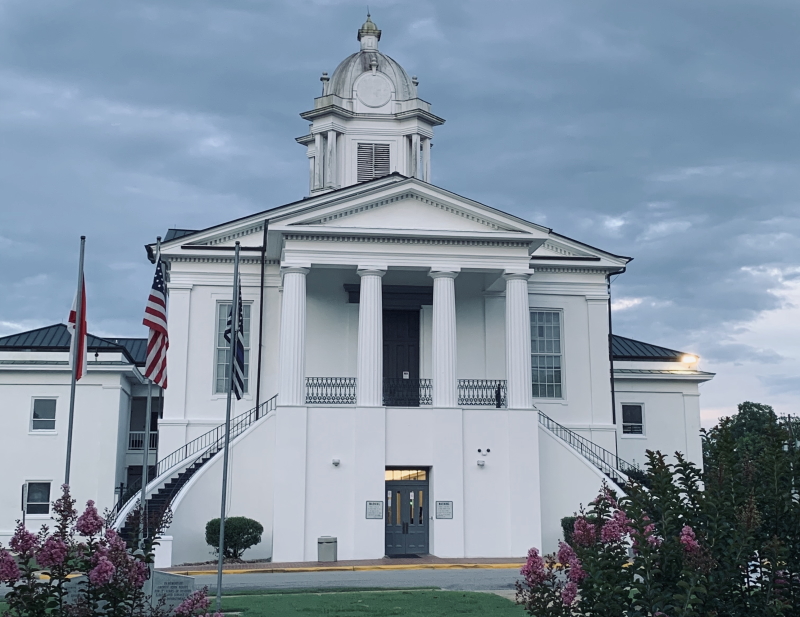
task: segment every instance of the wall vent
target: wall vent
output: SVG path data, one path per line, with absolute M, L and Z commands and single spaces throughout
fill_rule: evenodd
M 390 144 L 357 143 L 357 182 L 364 182 L 390 174 Z

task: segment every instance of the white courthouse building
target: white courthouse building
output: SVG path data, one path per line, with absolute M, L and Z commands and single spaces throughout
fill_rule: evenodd
M 378 49 L 381 33 L 369 18 L 358 32 L 360 49 L 323 78 L 323 93 L 301 117 L 310 123 L 309 133 L 296 140 L 306 148 L 309 167 L 309 196 L 203 230 L 170 230 L 160 248 L 168 268 L 169 384 L 155 410 L 157 425 L 148 494 L 153 504 L 170 504 L 175 518 L 159 558 L 160 565 L 209 559 L 204 533 L 206 521 L 219 516 L 227 350 L 222 336 L 231 299 L 234 245 L 240 242 L 246 345 L 246 395 L 236 403 L 232 431 L 229 516 L 250 516 L 265 525 L 264 539 L 246 555 L 280 562 L 316 560 L 318 537 L 336 536 L 339 560 L 417 554 L 451 557 L 516 557 L 535 545 L 551 552 L 561 536 L 560 520 L 593 498 L 604 479 L 623 490 L 631 463 L 644 463 L 646 448 L 680 452 L 701 463 L 699 385 L 714 375 L 698 370 L 696 356 L 610 334 L 609 276 L 624 272 L 630 258 L 593 247 L 430 183 L 433 130 L 444 123 L 418 95 L 418 80 Z M 3 465 L 0 541 L 7 537 L 20 513 L 20 486 L 31 484 L 28 521 L 49 518 L 42 496 L 46 484 L 52 501 L 62 478 L 69 390 L 65 334 L 48 348 L 33 331 L 0 339 L 0 388 Z M 136 502 L 115 496 L 115 486 L 134 486 L 142 471 L 143 383 L 140 339 L 95 339 L 87 376 L 77 388 L 74 476 L 75 496 L 117 509 L 119 522 Z

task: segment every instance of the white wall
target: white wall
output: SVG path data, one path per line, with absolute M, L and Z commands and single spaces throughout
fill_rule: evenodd
M 15 520 L 21 518 L 20 502 L 21 484 L 30 481 L 51 481 L 51 501 L 57 499 L 64 481 L 70 388 L 70 373 L 66 366 L 59 370 L 30 370 L 0 371 L 0 408 L 3 429 L 0 433 L 0 496 L 0 542 L 6 542 L 13 531 Z M 101 372 L 90 368 L 87 375 L 77 382 L 70 485 L 79 510 L 90 499 L 96 501 L 99 512 L 114 505 L 114 490 L 118 477 L 118 443 L 127 437 L 127 429 L 121 417 L 121 410 L 125 408 L 129 390 L 127 379 L 119 372 Z M 35 396 L 57 398 L 55 431 L 31 431 L 32 400 Z M 43 524 L 53 525 L 49 515 L 27 515 L 28 529 L 36 529 Z
M 617 375 L 615 382 L 615 392 L 619 456 L 630 463 L 637 463 L 644 468 L 646 461 L 646 450 L 659 450 L 673 460 L 676 450 L 695 463 L 702 466 L 702 445 L 700 435 L 699 389 L 696 382 L 670 379 L 626 379 Z M 622 404 L 643 404 L 644 435 L 625 435 L 622 431 Z
M 272 552 L 273 488 L 273 458 L 275 435 L 275 416 L 273 414 L 258 423 L 231 443 L 230 453 L 227 516 L 245 516 L 256 520 L 264 526 L 264 532 L 261 543 L 244 553 L 247 559 L 269 558 Z M 173 536 L 172 563 L 177 564 L 210 560 L 212 548 L 205 543 L 205 528 L 207 521 L 220 517 L 223 458 L 222 451 L 200 469 L 187 484 L 173 503 L 173 522 L 167 534 Z
M 551 553 L 557 550 L 559 540 L 564 540 L 560 520 L 566 516 L 571 516 L 579 511 L 581 505 L 585 506 L 599 494 L 604 480 L 611 485 L 607 477 L 589 462 L 552 433 L 540 426 L 540 451 L 542 522 L 542 544 L 536 546 L 544 553 Z

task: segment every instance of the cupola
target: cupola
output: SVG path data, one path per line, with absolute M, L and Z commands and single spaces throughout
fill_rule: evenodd
M 360 50 L 345 58 L 329 77 L 327 72 L 322 74 L 323 93 L 315 101 L 314 108 L 300 115 L 311 122 L 310 133 L 296 140 L 306 146 L 309 161 L 310 193 L 315 194 L 370 180 L 395 172 L 430 182 L 430 151 L 433 127 L 442 124 L 444 120 L 432 114 L 429 103 L 417 97 L 417 77 L 411 77 L 399 63 L 377 49 L 382 32 L 368 15 L 358 32 Z

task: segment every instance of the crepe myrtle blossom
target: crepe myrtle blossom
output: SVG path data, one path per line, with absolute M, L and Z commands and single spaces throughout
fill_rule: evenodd
M 610 543 L 619 541 L 630 532 L 630 521 L 622 510 L 617 509 L 612 515 L 603 525 L 601 531 L 600 535 L 602 543 Z
M 573 582 L 578 583 L 584 579 L 588 575 L 583 569 L 580 560 L 572 547 L 564 542 L 560 542 L 557 557 L 558 562 L 568 567 L 568 571 L 567 575 L 569 580 Z
M 31 558 L 33 550 L 37 548 L 39 541 L 36 535 L 26 530 L 21 521 L 18 521 L 13 535 L 9 542 L 9 546 L 11 550 L 18 554 L 19 558 L 26 559 Z
M 584 516 L 580 516 L 575 519 L 573 530 L 573 541 L 580 546 L 589 546 L 595 543 L 597 538 L 597 533 L 596 526 L 588 521 Z
M 545 563 L 537 548 L 531 548 L 528 553 L 525 565 L 521 568 L 520 573 L 526 580 L 531 587 L 538 585 L 545 581 L 547 576 L 545 568 Z
M 0 581 L 4 583 L 11 584 L 15 583 L 20 577 L 21 573 L 14 557 L 5 549 L 0 549 Z
M 191 617 L 198 611 L 206 611 L 210 605 L 211 601 L 207 594 L 208 588 L 205 587 L 192 593 L 180 604 L 174 610 L 175 617 Z M 209 614 L 205 613 L 203 617 L 223 617 L 220 613 Z
M 44 542 L 36 554 L 36 560 L 39 565 L 46 568 L 50 567 L 59 566 L 63 564 L 68 554 L 68 547 L 59 536 L 50 536 Z
M 572 606 L 575 600 L 577 595 L 578 589 L 577 583 L 573 581 L 569 581 L 564 587 L 561 594 L 562 603 L 566 606 Z
M 97 534 L 104 528 L 104 522 L 98 513 L 93 500 L 88 500 L 85 511 L 78 518 L 75 527 L 78 532 L 84 536 L 92 536 Z
M 695 533 L 691 526 L 686 525 L 682 528 L 679 539 L 686 553 L 696 553 L 700 548 L 700 546 L 696 539 Z
M 102 586 L 108 584 L 113 580 L 116 569 L 109 559 L 106 557 L 101 557 L 98 561 L 97 565 L 89 572 L 89 579 L 92 584 L 98 586 Z

